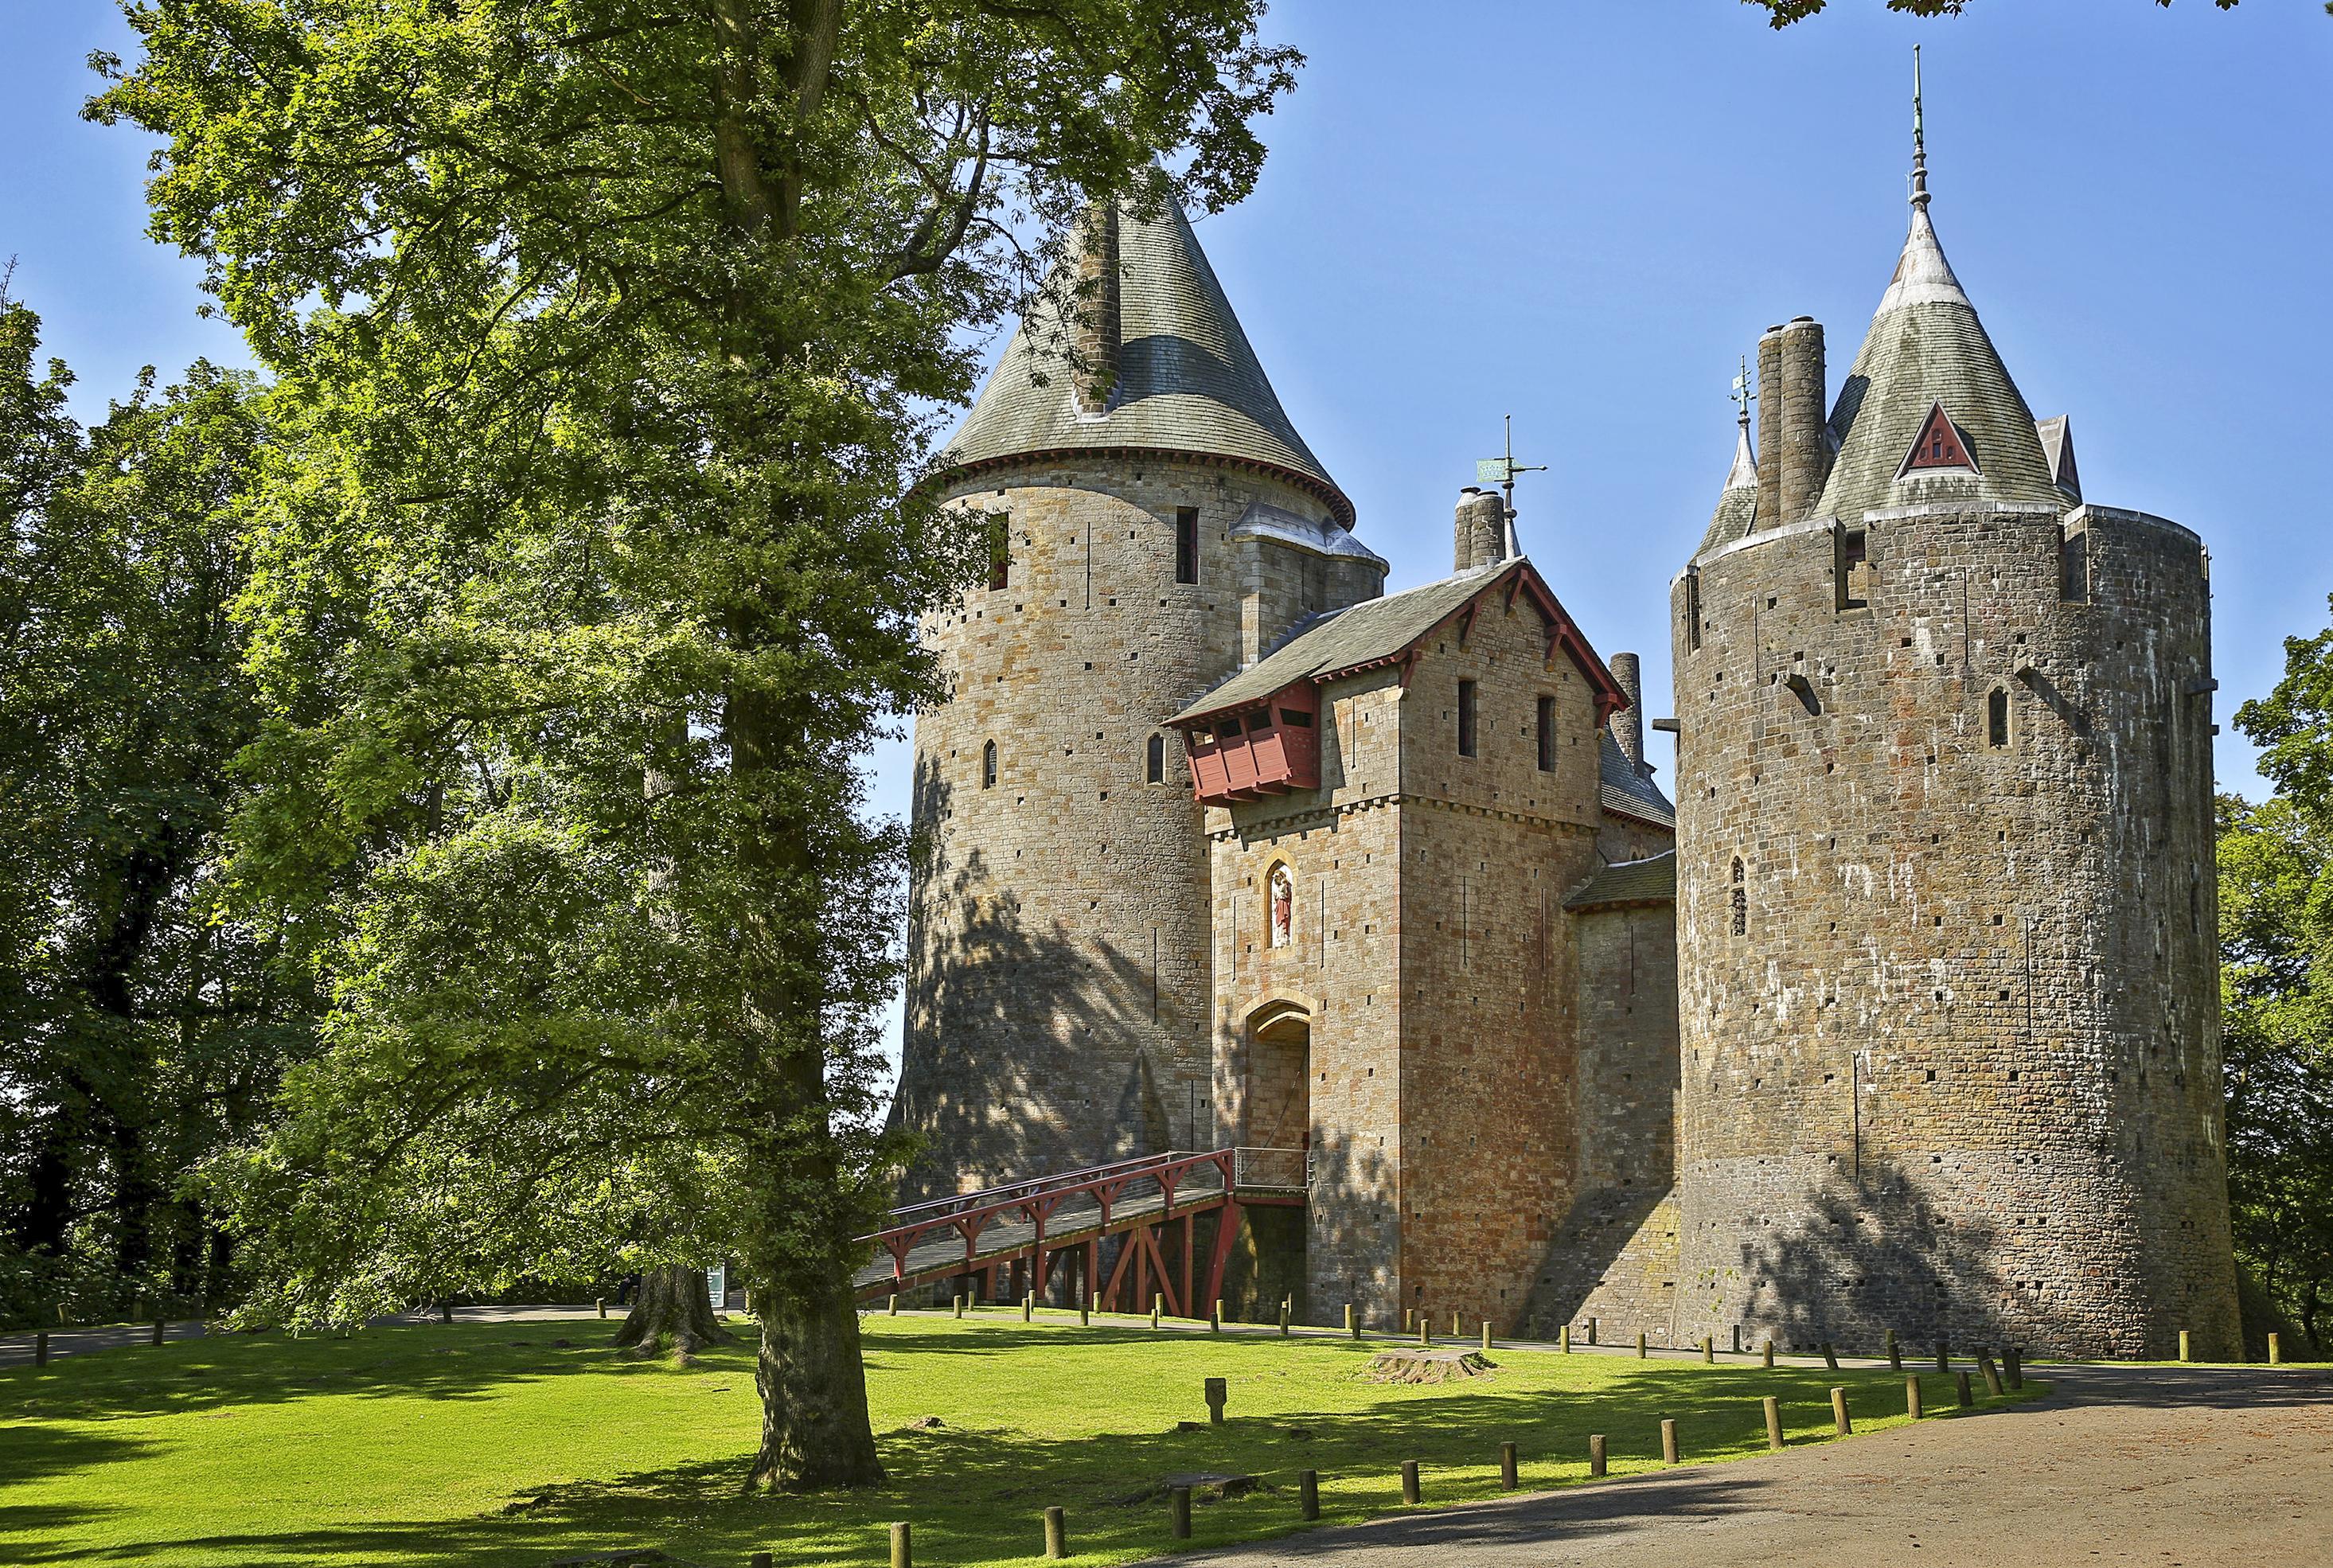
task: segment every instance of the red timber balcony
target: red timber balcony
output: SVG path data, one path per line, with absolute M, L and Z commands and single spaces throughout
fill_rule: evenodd
M 1186 750 L 1196 796 L 1202 804 L 1228 805 L 1320 785 L 1320 745 L 1317 723 L 1317 686 L 1307 680 L 1285 688 L 1259 707 L 1217 716 L 1186 731 Z

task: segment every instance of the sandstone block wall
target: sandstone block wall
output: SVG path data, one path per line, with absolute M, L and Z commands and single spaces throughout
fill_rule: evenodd
M 2234 1351 L 2235 1317 L 2222 1144 L 2211 798 L 2208 583 L 2195 536 L 2158 520 L 2089 507 L 2068 517 L 1962 503 L 1871 515 L 1858 608 L 1841 609 L 1832 526 L 1818 522 L 1761 533 L 1698 561 L 1699 628 L 1687 624 L 1688 581 L 1674 593 L 1679 760 L 1682 1265 L 1677 1333 L 1873 1345 L 1884 1331 L 2097 1354 L 2165 1354 L 2186 1326 L 2203 1354 Z M 2067 536 L 2087 582 L 2066 593 Z
M 1327 515 L 1317 500 L 1264 477 L 1207 464 L 1099 460 L 1033 465 L 990 476 L 953 498 L 1010 519 L 1007 585 L 978 588 L 925 629 L 948 675 L 952 699 L 917 717 L 914 813 L 924 840 L 911 874 L 908 988 L 901 1080 L 892 1115 L 930 1140 L 903 1199 L 1174 1147 L 1205 1147 L 1213 1135 L 1210 934 L 1205 841 L 1178 741 L 1161 724 L 1308 611 L 1375 594 L 1379 570 L 1365 558 L 1329 558 L 1239 528 L 1257 503 L 1316 524 Z M 1199 509 L 1199 581 L 1175 582 L 1176 511 Z M 1147 781 L 1151 736 L 1162 736 L 1163 779 Z M 995 746 L 995 781 L 984 782 L 989 746 Z

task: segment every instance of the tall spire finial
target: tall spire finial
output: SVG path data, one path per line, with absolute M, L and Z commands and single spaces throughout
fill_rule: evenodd
M 1736 403 L 1739 426 L 1746 432 L 1750 420 L 1750 406 L 1753 395 L 1746 355 L 1741 359 L 1739 372 L 1733 381 L 1729 399 Z
M 1915 208 L 1925 209 L 1929 201 L 1926 179 L 1920 53 L 1920 45 L 1915 44 L 1913 139 L 1914 143 L 1910 202 Z

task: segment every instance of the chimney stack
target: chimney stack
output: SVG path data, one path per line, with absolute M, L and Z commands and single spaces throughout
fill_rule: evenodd
M 1105 411 L 1118 374 L 1121 332 L 1118 215 L 1115 200 L 1090 203 L 1080 216 L 1076 238 L 1076 273 L 1079 290 L 1073 339 L 1079 363 L 1075 370 L 1075 386 L 1080 410 L 1092 414 Z
M 1772 388 L 1762 387 L 1780 406 L 1780 458 L 1777 524 L 1794 524 L 1810 515 L 1820 497 L 1829 476 L 1832 457 L 1827 431 L 1827 378 L 1823 327 L 1810 317 L 1800 315 L 1781 329 L 1779 340 L 1780 380 Z
M 1504 560 L 1507 528 L 1503 499 L 1498 492 L 1470 486 L 1463 487 L 1455 511 L 1454 528 L 1454 568 L 1459 573 Z
M 1780 325 L 1769 327 L 1759 341 L 1757 352 L 1757 496 L 1753 528 L 1777 527 L 1783 520 L 1781 500 L 1782 399 L 1779 393 L 1782 381 L 1782 341 L 1785 329 Z
M 1618 652 L 1609 659 L 1609 670 L 1627 698 L 1627 705 L 1614 715 L 1609 722 L 1615 741 L 1631 765 L 1640 775 L 1645 772 L 1640 656 L 1633 652 Z

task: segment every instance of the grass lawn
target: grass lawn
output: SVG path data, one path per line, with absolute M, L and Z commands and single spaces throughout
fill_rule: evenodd
M 1501 1440 L 1519 1443 L 1526 1487 L 1583 1480 L 1589 1432 L 1607 1433 L 1614 1476 L 1659 1467 L 1659 1419 L 1675 1418 L 1688 1462 L 1742 1457 L 1765 1448 L 1760 1396 L 1778 1394 L 1793 1442 L 1829 1438 L 1829 1387 L 1848 1386 L 1860 1430 L 1902 1421 L 1903 1387 L 1896 1375 L 1501 1351 L 1493 1377 L 1429 1387 L 1375 1385 L 1357 1376 L 1384 1343 L 1150 1332 L 1145 1320 L 1048 1314 L 1025 1326 L 1015 1311 L 994 1310 L 961 1323 L 938 1313 L 865 1318 L 869 1394 L 889 1482 L 869 1491 L 802 1497 L 745 1496 L 738 1482 L 759 1427 L 750 1352 L 740 1343 L 681 1368 L 621 1360 L 597 1321 L 386 1328 L 342 1340 L 226 1337 L 114 1351 L 0 1372 L 0 1561 L 217 1564 L 540 1564 L 565 1553 L 652 1544 L 696 1563 L 739 1568 L 754 1548 L 797 1564 L 887 1564 L 888 1520 L 913 1522 L 917 1563 L 936 1568 L 1041 1562 L 1042 1507 L 1066 1507 L 1073 1559 L 1116 1563 L 1169 1549 L 1167 1505 L 1142 1494 L 1172 1472 L 1249 1472 L 1262 1484 L 1250 1495 L 1194 1509 L 1194 1544 L 1230 1543 L 1298 1528 L 1296 1472 L 1318 1469 L 1324 1520 L 1351 1521 L 1399 1509 L 1399 1461 L 1420 1459 L 1427 1505 L 1493 1495 Z M 1179 1420 L 1205 1421 L 1205 1377 L 1229 1379 L 1229 1421 L 1219 1429 L 1177 1431 Z M 1929 1371 L 1922 1391 L 1931 1413 L 1952 1409 L 1952 1380 Z

